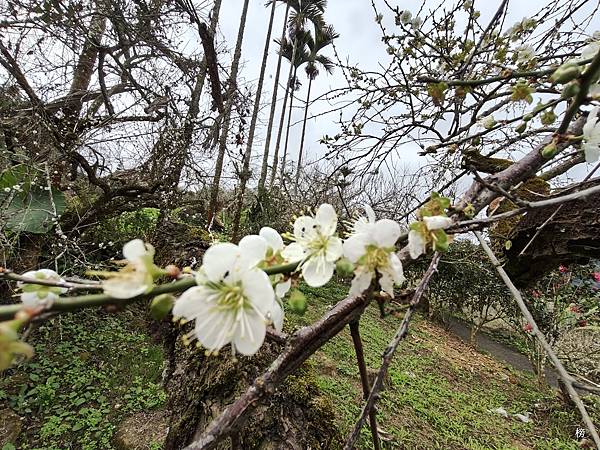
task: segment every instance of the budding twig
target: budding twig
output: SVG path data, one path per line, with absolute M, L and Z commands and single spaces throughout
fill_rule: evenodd
M 558 374 L 565 384 L 569 395 L 579 411 L 586 427 L 596 446 L 600 449 L 600 438 L 583 402 L 574 387 L 574 380 L 568 373 L 548 342 L 546 340 L 544 335 L 538 327 L 532 315 L 528 309 L 519 291 L 512 282 L 510 278 L 496 257 L 479 232 L 474 232 L 482 247 L 512 295 L 523 315 L 532 328 L 531 332 L 538 340 L 556 369 Z

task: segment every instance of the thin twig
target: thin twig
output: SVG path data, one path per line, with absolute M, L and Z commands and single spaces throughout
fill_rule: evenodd
M 383 359 L 382 363 L 358 420 L 352 432 L 348 437 L 343 450 L 350 450 L 354 448 L 354 444 L 358 436 L 367 416 L 373 408 L 380 395 L 380 392 L 383 386 L 383 381 L 398 345 L 406 336 L 408 332 L 408 328 L 412 315 L 426 290 L 431 279 L 437 267 L 441 254 L 436 252 L 428 268 L 416 289 L 403 320 L 394 337 L 390 342 L 383 354 Z
M 548 342 L 546 340 L 544 335 L 540 330 L 522 298 L 520 291 L 516 288 L 498 260 L 479 232 L 475 232 L 475 234 L 485 252 L 494 266 L 515 300 L 527 322 L 532 328 L 532 333 L 536 337 L 556 369 L 560 377 L 565 384 L 570 397 L 579 410 L 584 423 L 590 434 L 596 446 L 600 449 L 600 438 L 583 402 L 573 385 L 574 380 L 568 373 Z
M 587 189 L 561 196 L 551 198 L 534 202 L 524 201 L 526 206 L 495 215 L 487 217 L 469 220 L 458 222 L 447 229 L 447 231 L 453 233 L 462 232 L 466 230 L 470 230 L 471 226 L 476 225 L 479 227 L 524 213 L 530 210 L 548 207 L 582 199 L 588 196 L 595 194 L 600 193 L 600 184 Z

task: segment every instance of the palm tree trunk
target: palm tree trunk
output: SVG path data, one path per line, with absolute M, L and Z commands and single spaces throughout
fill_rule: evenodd
M 207 226 L 210 227 L 217 211 L 220 182 L 223 166 L 231 117 L 231 110 L 237 88 L 237 76 L 241 55 L 242 45 L 247 15 L 249 0 L 245 0 L 244 2 L 233 60 L 229 80 L 229 85 L 227 98 L 222 125 L 215 171 L 210 193 L 210 200 L 207 218 Z
M 284 147 L 284 151 L 280 171 L 280 185 L 283 186 L 284 174 L 286 164 L 288 145 L 292 114 L 293 109 L 294 91 L 293 86 L 290 90 L 290 94 L 291 96 L 289 108 L 287 125 L 286 130 L 286 135 Z M 295 83 L 297 72 L 297 68 L 294 68 L 294 74 L 293 72 L 292 82 Z
M 298 186 L 301 167 L 301 163 L 302 159 L 304 142 L 305 136 L 307 117 L 308 110 L 310 97 L 313 78 L 309 76 L 308 94 L 307 92 L 306 102 L 303 121 L 303 126 L 302 130 L 300 146 L 298 156 L 298 161 L 296 173 L 295 178 L 294 191 L 296 195 Z
M 297 47 L 297 41 L 298 40 L 294 39 L 292 54 L 286 85 L 286 89 L 282 108 L 277 139 L 273 159 L 272 171 L 271 175 L 270 184 L 270 188 L 274 187 L 273 186 L 277 171 L 278 163 L 279 151 L 281 140 L 283 133 L 283 128 L 285 120 L 285 115 L 287 103 L 290 91 L 290 85 L 294 71 L 294 64 Z
M 273 90 L 271 104 L 270 112 L 267 130 L 260 177 L 258 184 L 258 193 L 260 198 L 263 192 L 266 181 L 268 168 L 268 159 L 272 133 L 275 111 L 277 103 L 277 97 L 282 60 L 283 56 L 281 52 L 279 52 Z M 286 36 L 288 13 L 289 15 L 290 4 L 287 3 L 285 14 L 280 42 L 282 42 Z
M 240 183 L 236 208 L 234 215 L 232 236 L 234 242 L 237 242 L 242 209 L 243 207 L 243 198 L 245 193 L 247 182 L 250 177 L 250 162 L 253 142 L 257 120 L 258 113 L 260 108 L 260 103 L 269 50 L 276 4 L 273 0 L 263 55 L 262 63 L 258 83 L 251 120 L 245 154 L 244 153 L 243 167 L 240 176 Z

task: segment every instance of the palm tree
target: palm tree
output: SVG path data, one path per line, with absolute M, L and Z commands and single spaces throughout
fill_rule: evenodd
M 288 88 L 290 100 L 289 107 L 283 155 L 280 170 L 280 183 L 283 183 L 287 154 L 292 114 L 293 110 L 294 92 L 300 88 L 300 83 L 297 77 L 297 69 L 304 64 L 309 62 L 309 58 L 308 43 L 313 40 L 308 30 L 297 34 L 295 46 L 297 47 L 295 53 L 291 52 L 290 44 L 285 42 L 282 46 L 282 50 L 285 58 L 290 60 L 293 72 Z M 292 55 L 294 57 L 293 64 L 291 61 Z M 280 134 L 284 131 L 280 129 Z
M 210 200 L 207 218 L 207 226 L 210 227 L 217 209 L 218 197 L 221 176 L 231 118 L 231 110 L 237 88 L 237 76 L 241 55 L 242 45 L 247 15 L 249 0 L 245 0 L 242 11 L 235 50 L 230 73 L 226 104 L 224 110 L 216 166 L 210 193 Z
M 296 62 L 295 55 L 297 51 L 298 43 L 297 37 L 301 36 L 308 22 L 312 22 L 315 27 L 322 27 L 324 23 L 323 15 L 327 1 L 325 0 L 286 0 L 293 10 L 288 20 L 288 29 L 289 39 L 292 43 L 291 48 L 292 48 L 290 62 Z M 281 111 L 279 129 L 273 160 L 272 172 L 270 182 L 272 188 L 277 171 L 279 148 L 282 135 L 288 96 L 290 92 L 290 88 L 294 85 L 291 81 L 294 79 L 295 65 L 291 63 L 288 74 L 283 104 Z M 282 38 L 280 45 L 284 42 Z
M 302 159 L 305 135 L 308 109 L 309 105 L 312 83 L 315 78 L 319 75 L 319 65 L 323 67 L 327 73 L 332 74 L 335 65 L 331 59 L 318 53 L 324 48 L 331 44 L 339 35 L 334 29 L 331 24 L 322 28 L 315 28 L 315 39 L 310 39 L 307 43 L 309 50 L 309 60 L 305 69 L 309 82 L 304 113 L 303 124 L 298 159 L 294 188 L 296 194 L 298 185 Z
M 253 143 L 262 92 L 269 50 L 275 12 L 276 4 L 276 0 L 271 0 L 271 10 L 263 54 L 263 57 L 253 109 L 246 148 L 243 160 L 242 169 L 240 176 L 240 184 L 238 194 L 236 209 L 234 215 L 232 236 L 233 242 L 237 241 L 245 191 L 247 182 L 250 176 L 250 162 Z M 286 8 L 286 21 L 289 8 L 289 4 Z M 279 63 L 278 69 L 281 67 Z

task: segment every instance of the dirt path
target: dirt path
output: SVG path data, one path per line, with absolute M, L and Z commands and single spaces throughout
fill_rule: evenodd
M 480 332 L 476 337 L 478 350 L 485 351 L 495 358 L 505 362 L 514 368 L 522 371 L 533 372 L 531 364 L 526 356 L 517 352 L 509 347 L 493 340 L 485 334 Z M 470 329 L 468 324 L 453 317 L 450 321 L 449 329 L 464 341 L 469 343 L 469 337 Z M 554 387 L 558 387 L 557 379 L 557 375 L 553 367 L 547 366 L 545 372 L 546 377 L 549 384 Z

